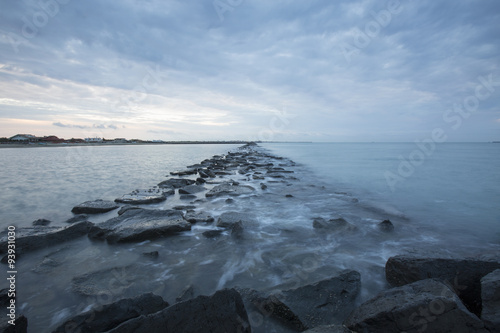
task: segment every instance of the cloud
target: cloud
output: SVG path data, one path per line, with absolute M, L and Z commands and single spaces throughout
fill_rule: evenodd
M 90 128 L 90 126 L 80 125 L 68 124 L 64 124 L 60 122 L 56 122 L 51 125 L 53 125 L 58 127 L 69 128 L 74 128 L 85 129 Z

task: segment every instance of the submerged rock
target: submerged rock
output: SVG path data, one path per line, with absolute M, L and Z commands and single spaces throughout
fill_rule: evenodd
M 206 190 L 206 188 L 200 185 L 198 185 L 192 184 L 194 185 L 189 185 L 179 189 L 179 194 L 193 194 L 201 192 Z
M 427 279 L 384 291 L 374 298 L 362 304 L 359 308 L 355 309 L 344 323 L 350 329 L 357 332 L 379 332 L 383 333 L 400 332 L 486 332 L 483 322 L 467 310 L 455 293 L 442 283 L 433 279 Z
M 224 231 L 225 230 L 209 230 L 204 232 L 201 234 L 207 238 L 216 238 L 220 236 Z
M 68 320 L 57 328 L 54 333 L 76 332 L 84 333 L 103 332 L 108 331 L 129 320 L 140 316 L 154 313 L 162 310 L 170 305 L 160 297 L 151 293 L 147 293 L 133 298 L 126 298 L 110 304 L 99 306 L 91 310 L 76 316 Z
M 481 318 L 485 323 L 486 327 L 492 332 L 500 332 L 500 269 L 498 269 L 485 276 L 481 279 L 481 286 L 482 308 Z
M 237 196 L 246 194 L 250 194 L 254 192 L 256 190 L 252 187 L 247 185 L 234 185 L 236 184 L 226 182 L 217 186 L 216 186 L 206 193 L 206 197 L 215 197 L 225 195 L 233 196 Z
M 157 184 L 161 188 L 170 188 L 175 189 L 184 187 L 195 183 L 195 181 L 190 179 L 176 179 L 172 178 Z
M 87 221 L 88 217 L 88 215 L 84 214 L 80 214 L 75 216 L 71 218 L 70 218 L 64 222 L 70 224 L 78 222 Z
M 166 200 L 168 196 L 175 194 L 174 190 L 165 191 L 158 189 L 152 189 L 148 190 L 136 190 L 119 198 L 115 199 L 115 202 L 120 203 L 135 205 L 142 204 L 149 204 L 158 203 Z
M 143 253 L 144 256 L 155 259 L 159 257 L 159 252 L 157 251 L 150 251 L 152 252 L 147 252 Z
M 313 228 L 318 229 L 325 229 L 334 231 L 339 232 L 352 232 L 358 230 L 358 228 L 354 225 L 348 222 L 343 218 L 339 218 L 327 220 L 323 218 L 315 218 L 313 221 Z
M 184 219 L 190 223 L 207 222 L 207 223 L 214 222 L 214 218 L 211 216 L 205 213 L 201 212 L 196 213 L 195 211 L 189 211 L 184 215 Z
M 430 258 L 402 255 L 389 258 L 385 266 L 386 278 L 390 285 L 395 286 L 400 286 L 417 281 L 429 278 L 435 278 L 448 284 L 457 293 L 469 310 L 477 315 L 481 314 L 481 278 L 495 270 L 500 268 L 500 262 L 468 259 L 454 259 Z
M 378 224 L 378 227 L 381 231 L 386 232 L 392 232 L 394 229 L 394 227 L 393 223 L 389 220 L 384 220 Z
M 175 300 L 176 303 L 183 302 L 194 298 L 194 288 L 192 285 L 188 285 L 190 286 L 187 286 Z
M 159 210 L 136 209 L 127 211 L 120 216 L 111 219 L 92 228 L 89 234 L 89 238 L 100 239 L 105 239 L 111 242 L 138 242 L 146 240 L 150 240 L 178 233 L 184 231 L 191 230 L 191 224 L 183 219 L 181 212 L 176 210 Z
M 94 271 L 73 277 L 71 284 L 72 291 L 83 296 L 103 296 L 120 295 L 133 286 L 134 281 L 141 278 L 138 273 L 136 267 L 129 265 L 131 266 L 115 267 Z M 146 276 L 142 276 L 142 278 L 146 278 Z M 109 281 L 113 281 L 112 285 Z
M 247 313 L 242 300 L 240 294 L 233 289 L 225 289 L 216 292 L 213 296 L 200 296 L 193 299 L 178 303 L 153 314 L 145 315 L 132 319 L 107 332 L 110 333 L 117 333 L 128 332 L 132 333 L 171 332 L 190 332 L 194 333 L 217 332 L 233 332 L 250 333 L 251 329 L 248 319 Z
M 98 214 L 108 212 L 115 209 L 119 207 L 117 204 L 111 201 L 99 200 L 93 201 L 87 201 L 76 206 L 71 210 L 75 214 Z
M 235 224 L 241 224 L 247 219 L 245 215 L 241 213 L 235 212 L 226 212 L 222 214 L 221 214 L 217 221 L 216 226 L 219 227 L 232 229 L 233 228 Z
M 32 222 L 33 227 L 34 226 L 46 226 L 50 224 L 51 222 L 50 220 L 44 219 L 38 219 Z

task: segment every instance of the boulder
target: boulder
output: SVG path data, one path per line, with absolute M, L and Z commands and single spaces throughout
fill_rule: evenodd
M 119 198 L 115 199 L 115 202 L 120 203 L 135 205 L 142 204 L 149 204 L 158 203 L 166 200 L 168 196 L 175 194 L 174 190 L 165 191 L 157 188 L 153 189 L 143 190 L 136 190 Z
M 84 333 L 103 332 L 113 329 L 124 322 L 130 319 L 160 311 L 169 306 L 161 297 L 151 293 L 147 293 L 133 298 L 122 299 L 116 302 L 110 304 L 99 306 L 91 310 L 76 316 L 68 320 L 57 328 L 54 333 L 76 332 Z
M 141 207 L 129 205 L 124 205 L 126 206 L 121 207 L 118 212 L 118 214 L 119 216 L 124 214 L 125 212 L 129 210 L 142 209 Z
M 482 308 L 481 318 L 485 323 L 486 327 L 492 332 L 500 332 L 500 269 L 498 269 L 488 274 L 481 279 L 481 286 Z
M 493 261 L 486 261 L 470 259 L 457 259 L 429 258 L 404 255 L 389 258 L 385 266 L 386 278 L 390 285 L 395 286 L 400 286 L 420 280 L 431 278 L 436 278 L 450 285 L 461 299 L 470 311 L 477 315 L 481 315 L 481 278 L 495 270 L 500 268 L 500 263 Z
M 216 226 L 218 227 L 231 229 L 233 228 L 235 224 L 242 224 L 246 219 L 247 221 L 246 215 L 236 212 L 226 212 L 222 214 L 221 214 L 217 221 Z
M 65 223 L 71 224 L 74 223 L 85 221 L 87 221 L 88 217 L 88 215 L 84 214 L 80 214 L 66 220 Z
M 192 184 L 194 185 L 189 185 L 179 189 L 179 194 L 193 194 L 201 192 L 206 190 L 206 188 L 200 185 L 198 185 Z
M 51 222 L 50 220 L 44 219 L 38 219 L 32 222 L 33 227 L 34 226 L 46 226 L 50 224 Z
M 196 213 L 195 211 L 189 211 L 184 215 L 184 219 L 190 223 L 207 222 L 207 223 L 214 222 L 214 218 L 211 216 L 205 213 L 201 212 Z
M 191 230 L 191 224 L 183 219 L 181 212 L 176 210 L 159 210 L 136 209 L 132 210 L 128 210 L 120 216 L 113 218 L 94 227 L 89 233 L 89 237 L 95 239 L 105 239 L 112 243 L 115 242 L 140 242 L 146 240 L 150 240 L 175 234 L 184 231 Z
M 343 324 L 355 332 L 381 332 L 388 333 L 405 332 L 409 333 L 424 332 L 477 332 L 486 333 L 483 322 L 473 314 L 469 312 L 455 293 L 440 281 L 433 279 L 425 279 L 400 287 L 387 290 L 369 300 L 353 311 Z
M 206 193 L 206 197 L 216 197 L 224 195 L 237 196 L 246 194 L 250 194 L 255 190 L 253 187 L 245 185 L 236 185 L 232 183 L 226 182 L 212 188 L 209 192 Z
M 394 226 L 393 223 L 389 220 L 385 220 L 381 222 L 378 225 L 379 230 L 383 231 L 384 232 L 391 232 L 394 230 Z
M 98 214 L 107 212 L 115 209 L 119 207 L 117 204 L 111 201 L 99 200 L 93 201 L 87 201 L 76 206 L 71 210 L 75 214 Z
M 194 298 L 195 290 L 194 292 L 194 288 L 192 285 L 188 285 L 190 286 L 187 286 L 175 300 L 176 303 L 183 302 Z
M 357 230 L 358 228 L 354 225 L 348 222 L 344 219 L 343 218 L 339 218 L 327 220 L 323 218 L 314 218 L 313 223 L 313 228 L 318 229 L 324 229 L 333 231 L 338 232 L 352 232 Z
M 130 320 L 111 330 L 107 333 L 119 333 L 126 332 L 130 333 L 173 332 L 183 332 L 200 333 L 211 332 L 215 333 L 232 332 L 250 333 L 251 329 L 248 319 L 247 313 L 239 293 L 233 289 L 225 289 L 216 292 L 213 296 L 200 296 L 193 299 L 175 304 L 156 313 L 148 315 L 144 315 Z
M 88 221 L 84 221 L 64 227 L 42 227 L 22 228 L 16 229 L 16 254 L 19 254 L 58 244 L 86 235 L 90 231 L 94 224 Z M 0 244 L 0 253 L 6 253 L 8 241 L 7 238 L 2 237 Z
M 184 187 L 195 183 L 195 181 L 190 179 L 176 179 L 172 178 L 157 184 L 161 188 L 170 188 L 175 189 Z

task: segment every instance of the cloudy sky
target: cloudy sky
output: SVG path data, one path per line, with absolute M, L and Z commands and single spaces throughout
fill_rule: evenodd
M 116 137 L 173 140 L 226 140 L 351 141 L 411 141 L 431 138 L 436 127 L 442 129 L 449 141 L 500 141 L 500 2 L 496 0 L 402 0 L 398 1 L 268 0 L 98 0 L 0 0 L 0 137 L 23 133 L 65 137 Z

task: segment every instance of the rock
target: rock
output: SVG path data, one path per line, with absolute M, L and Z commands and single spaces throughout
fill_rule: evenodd
M 192 170 L 188 170 L 175 172 L 170 172 L 171 175 L 182 176 L 190 175 L 194 175 L 198 172 L 197 171 L 196 169 Z
M 181 200 L 193 200 L 197 198 L 197 196 L 193 194 L 181 194 L 179 198 Z
M 395 286 L 400 286 L 417 281 L 429 278 L 435 278 L 449 285 L 457 294 L 470 311 L 477 315 L 481 314 L 481 278 L 495 270 L 500 268 L 500 262 L 466 259 L 456 259 L 428 258 L 402 255 L 389 258 L 385 266 L 386 278 L 390 285 Z
M 195 183 L 195 181 L 190 179 L 176 179 L 172 178 L 157 184 L 161 188 L 170 188 L 175 189 L 184 187 Z
M 393 223 L 389 220 L 384 220 L 378 224 L 378 227 L 381 231 L 386 232 L 392 232 L 394 229 L 394 227 Z
M 144 256 L 155 259 L 159 257 L 159 252 L 157 251 L 153 251 L 151 252 L 147 252 L 143 253 Z
M 479 332 L 486 333 L 483 323 L 473 314 L 469 312 L 455 293 L 444 284 L 437 280 L 427 279 L 400 287 L 387 290 L 382 292 L 374 298 L 369 300 L 353 311 L 343 324 L 355 332 L 382 332 L 386 333 L 397 332 Z
M 158 189 L 148 190 L 136 190 L 119 198 L 115 199 L 115 202 L 120 203 L 135 205 L 144 204 L 150 204 L 162 202 L 166 200 L 168 196 L 175 194 L 174 190 L 165 191 Z
M 354 332 L 345 327 L 341 325 L 322 325 L 305 331 L 302 333 L 352 333 Z
M 239 223 L 241 224 L 245 219 L 246 221 L 246 216 L 243 214 L 236 212 L 226 212 L 222 214 L 221 214 L 217 221 L 216 226 L 219 227 L 232 229 L 235 224 Z
M 293 198 L 294 196 L 290 194 L 285 195 L 286 198 Z
M 46 226 L 50 224 L 51 222 L 50 220 L 44 219 L 38 219 L 32 222 L 33 227 L 34 226 Z
M 190 332 L 194 333 L 217 332 L 233 332 L 250 333 L 251 329 L 248 319 L 247 313 L 240 295 L 233 289 L 225 289 L 216 292 L 213 296 L 202 296 L 183 302 L 175 304 L 156 313 L 132 319 L 109 331 L 108 333 L 118 333 L 127 332 L 131 333 L 172 332 Z
M 195 183 L 198 185 L 200 185 L 206 183 L 206 180 L 202 178 L 197 178 Z
M 58 244 L 86 235 L 94 225 L 93 223 L 86 221 L 70 225 L 66 227 L 44 227 L 20 228 L 16 230 L 16 254 L 19 254 Z M 0 253 L 5 253 L 7 249 L 8 239 L 3 237 L 0 243 Z
M 124 214 L 125 212 L 129 210 L 142 209 L 142 208 L 135 206 L 128 205 L 121 207 L 119 211 L 118 210 L 118 215 L 120 216 Z
M 105 239 L 111 242 L 138 242 L 146 240 L 150 240 L 166 236 L 175 234 L 179 232 L 191 230 L 191 224 L 184 220 L 180 211 L 174 210 L 158 210 L 136 209 L 127 211 L 120 216 L 111 219 L 94 227 L 89 233 L 89 237 L 95 239 Z
M 64 222 L 70 224 L 85 221 L 87 221 L 88 217 L 88 215 L 84 214 L 80 214 L 75 216 L 71 218 L 70 218 Z
M 225 230 L 210 230 L 203 232 L 202 235 L 208 238 L 216 238 L 220 236 L 224 231 Z
M 230 204 L 234 203 L 234 199 L 230 198 L 228 198 L 224 201 L 229 204 Z
M 198 171 L 199 175 L 202 179 L 204 178 L 208 178 L 209 176 L 207 172 L 205 171 L 207 170 L 199 169 Z
M 206 213 L 200 212 L 197 213 L 193 211 L 188 211 L 184 216 L 185 220 L 191 223 L 205 222 L 207 223 L 214 222 L 214 218 Z
M 8 296 L 9 292 L 9 288 L 5 288 L 1 290 L 0 291 L 0 306 L 4 306 L 7 307 L 10 303 L 10 299 L 12 299 Z
M 0 332 L 3 333 L 25 333 L 27 332 L 28 322 L 27 318 L 23 315 L 21 315 L 15 319 L 14 324 L 16 325 L 11 325 L 8 321 L 9 317 L 2 318 L 2 323 L 0 327 Z
M 108 331 L 129 320 L 140 316 L 154 313 L 162 310 L 170 305 L 160 297 L 151 293 L 147 293 L 133 298 L 126 298 L 110 304 L 99 306 L 96 308 L 76 316 L 70 319 L 57 328 L 54 333 L 76 332 L 84 333 L 103 332 Z
M 176 297 L 176 303 L 183 302 L 194 298 L 194 288 L 191 284 L 184 289 L 178 297 Z
M 193 205 L 180 205 L 178 206 L 174 206 L 173 209 L 176 210 L 186 210 L 186 211 L 195 209 L 197 207 Z
M 262 183 L 261 182 L 260 186 L 262 190 L 266 190 L 268 187 L 266 184 Z
M 200 185 L 196 185 L 192 184 L 194 185 L 189 185 L 179 189 L 179 194 L 193 194 L 201 192 L 206 190 L 206 188 Z
M 235 237 L 236 238 L 242 238 L 243 236 L 244 229 L 241 221 L 237 221 L 239 222 L 234 223 L 231 228 L 231 236 Z
M 481 286 L 482 308 L 481 318 L 485 323 L 486 327 L 492 332 L 500 332 L 500 269 L 498 269 L 488 274 L 481 279 Z
M 150 276 L 143 276 L 149 274 L 145 271 L 141 277 L 137 272 L 136 267 L 132 266 L 124 266 L 122 267 L 115 267 L 94 271 L 73 277 L 71 281 L 71 288 L 73 292 L 83 296 L 100 297 L 110 295 L 121 295 L 130 289 L 133 285 L 135 280 L 143 278 L 147 278 Z M 110 282 L 114 282 L 111 285 Z
M 58 266 L 62 264 L 59 262 L 51 258 L 47 257 L 45 257 L 42 262 L 41 262 L 35 266 L 32 270 L 33 272 L 38 273 L 46 273 L 50 272 L 53 268 Z
M 322 218 L 315 218 L 313 221 L 313 228 L 320 229 L 325 229 L 334 231 L 339 232 L 352 232 L 357 230 L 358 228 L 354 225 L 346 221 L 345 219 L 341 218 L 326 220 Z
M 217 186 L 216 186 L 206 193 L 206 197 L 215 197 L 223 195 L 237 196 L 246 194 L 250 194 L 255 190 L 253 187 L 245 185 L 235 185 L 231 183 L 226 182 Z
M 72 212 L 75 214 L 95 214 L 104 213 L 115 209 L 119 207 L 117 204 L 111 201 L 98 200 L 93 201 L 87 201 L 72 208 Z

